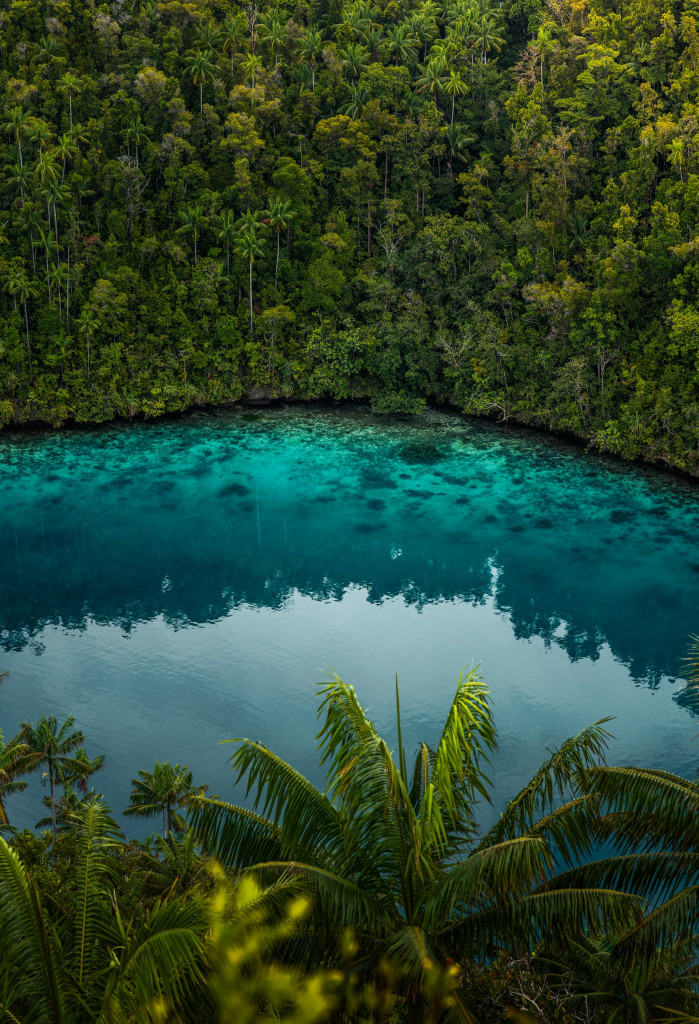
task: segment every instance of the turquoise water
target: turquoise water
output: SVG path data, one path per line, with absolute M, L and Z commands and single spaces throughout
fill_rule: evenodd
M 615 715 L 611 759 L 695 772 L 697 722 L 681 674 L 689 633 L 699 631 L 699 489 L 660 475 L 603 460 L 545 439 L 435 413 L 411 421 L 391 421 L 355 411 L 281 409 L 255 413 L 196 414 L 182 420 L 55 434 L 0 436 L 0 668 L 12 674 L 0 689 L 0 723 L 6 735 L 42 714 L 75 715 L 92 753 L 105 752 L 109 763 L 99 781 L 116 810 L 127 804 L 130 777 L 159 758 L 186 763 L 219 794 L 232 795 L 224 737 L 247 736 L 261 740 L 320 781 L 313 749 L 317 683 L 326 664 L 352 683 L 382 731 L 394 738 L 393 675 L 399 673 L 408 745 L 437 738 L 461 668 L 477 663 L 490 687 L 500 735 L 495 810 L 543 759 L 546 749 L 600 716 Z M 41 812 L 37 782 L 28 797 L 12 798 L 9 817 L 18 825 L 34 824 Z

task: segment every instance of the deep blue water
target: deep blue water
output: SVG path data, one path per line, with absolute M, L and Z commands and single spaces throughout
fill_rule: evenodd
M 490 689 L 501 740 L 495 766 L 495 810 L 535 769 L 550 747 L 599 717 L 614 715 L 611 761 L 652 764 L 694 775 L 698 748 L 691 740 L 699 730 L 681 675 L 689 634 L 699 630 L 699 488 L 654 473 L 590 456 L 556 442 L 435 413 L 404 423 L 357 412 L 289 409 L 255 413 L 196 414 L 176 422 L 125 425 L 81 432 L 0 436 L 0 669 L 12 672 L 0 691 L 0 722 L 6 737 L 41 714 L 74 715 L 87 736 L 89 753 L 105 752 L 109 763 L 98 782 L 117 811 L 126 806 L 131 776 L 157 759 L 185 762 L 215 793 L 232 796 L 224 737 L 258 738 L 321 782 L 314 752 L 316 688 L 326 664 L 353 684 L 381 730 L 394 739 L 394 673 L 399 673 L 407 746 L 438 737 L 461 668 L 479 664 Z M 34 824 L 41 812 L 38 782 L 28 796 L 13 797 L 8 807 L 13 824 Z

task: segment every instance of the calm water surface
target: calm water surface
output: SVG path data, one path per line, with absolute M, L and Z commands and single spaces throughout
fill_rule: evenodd
M 258 738 L 320 782 L 314 751 L 316 691 L 325 664 L 352 683 L 380 729 L 394 741 L 394 673 L 399 672 L 407 745 L 436 741 L 461 669 L 478 663 L 490 688 L 501 742 L 496 761 L 495 811 L 542 760 L 546 749 L 600 717 L 614 715 L 612 761 L 651 764 L 695 775 L 699 726 L 681 673 L 689 633 L 699 631 L 699 488 L 570 450 L 558 443 L 434 413 L 408 423 L 379 419 L 363 413 L 289 409 L 250 414 L 198 414 L 182 420 L 49 435 L 0 435 L 0 665 L 12 675 L 0 689 L 0 723 L 6 736 L 42 714 L 73 715 L 88 737 L 88 751 L 109 758 L 99 783 L 117 811 L 127 805 L 130 778 L 159 759 L 184 762 L 218 794 L 232 796 L 226 737 Z M 28 797 L 13 798 L 8 807 L 13 824 L 32 825 L 42 812 L 37 782 Z

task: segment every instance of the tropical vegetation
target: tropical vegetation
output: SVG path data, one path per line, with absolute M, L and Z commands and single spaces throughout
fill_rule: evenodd
M 0 91 L 0 423 L 101 421 L 246 398 L 369 399 L 377 411 L 419 412 L 427 401 L 576 434 L 609 452 L 665 462 L 693 473 L 697 468 L 697 246 L 699 43 L 697 13 L 692 4 L 606 0 L 375 0 L 281 0 L 241 6 L 231 0 L 122 0 L 102 5 L 84 0 L 2 0 Z
M 258 741 L 238 740 L 230 762 L 238 781 L 247 780 L 241 805 L 206 793 L 187 767 L 156 762 L 154 770 L 138 772 L 125 814 L 158 818 L 164 832 L 127 841 L 101 796 L 87 786 L 104 761 L 72 750 L 83 739 L 73 722 L 43 718 L 4 746 L 4 797 L 14 796 L 20 777 L 46 765 L 65 792 L 54 795 L 51 828 L 37 834 L 4 826 L 0 846 L 0 1020 L 33 1022 L 190 1020 L 315 1022 L 389 1020 L 415 1022 L 521 1020 L 627 1024 L 699 1017 L 699 972 L 696 967 L 699 879 L 696 831 L 699 803 L 697 784 L 659 770 L 606 766 L 607 723 L 595 723 L 548 754 L 542 766 L 488 828 L 481 823 L 491 784 L 486 772 L 497 738 L 485 686 L 474 670 L 461 678 L 436 745 L 420 743 L 410 769 L 402 737 L 400 697 L 396 681 L 397 746 L 393 752 L 365 714 L 352 687 L 334 675 L 320 688 L 318 751 L 328 776 L 322 791 Z

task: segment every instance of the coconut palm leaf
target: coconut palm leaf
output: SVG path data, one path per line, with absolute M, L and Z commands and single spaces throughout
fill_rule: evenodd
M 530 829 L 538 817 L 551 811 L 557 801 L 569 797 L 571 789 L 587 771 L 604 758 L 607 742 L 612 735 L 602 726 L 611 719 L 605 718 L 593 724 L 561 745 L 538 770 L 531 780 L 508 804 L 499 820 L 483 838 L 481 845 L 497 842 Z
M 626 854 L 608 857 L 576 866 L 556 876 L 556 886 L 561 888 L 598 887 L 617 889 L 623 888 L 633 892 L 651 903 L 667 896 L 678 888 L 699 884 L 699 853 L 677 853 L 670 851 Z
M 378 939 L 385 931 L 390 922 L 390 901 L 377 896 L 344 877 L 314 865 L 283 861 L 259 864 L 250 870 L 265 883 L 275 878 L 292 877 L 303 878 L 315 905 L 324 919 L 335 922 L 335 928 L 349 928 L 365 930 Z
M 24 1024 L 43 1024 L 47 1020 L 60 1024 L 64 1019 L 64 995 L 53 954 L 54 936 L 44 913 L 36 886 L 28 876 L 16 853 L 0 837 L 0 962 L 3 966 L 3 977 L 8 979 L 8 987 L 4 994 L 4 1014 L 19 1017 Z
M 254 806 L 260 809 L 262 816 L 277 825 L 282 839 L 282 856 L 305 858 L 307 851 L 320 847 L 328 850 L 329 854 L 340 851 L 344 845 L 343 823 L 339 813 L 328 798 L 291 766 L 259 742 L 240 740 L 240 745 L 230 760 L 232 767 L 238 771 L 238 781 L 247 775 L 247 795 L 255 789 Z
M 246 868 L 262 861 L 275 860 L 281 856 L 283 838 L 281 829 L 273 822 L 250 810 L 227 802 L 218 798 L 194 797 L 188 803 L 189 816 L 193 830 L 206 851 L 215 853 L 216 859 L 226 867 Z

